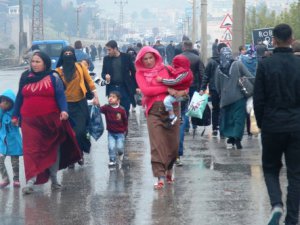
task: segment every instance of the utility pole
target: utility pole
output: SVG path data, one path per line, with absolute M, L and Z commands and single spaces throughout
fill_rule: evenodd
M 22 0 L 19 0 L 19 63 L 23 62 L 22 61 L 22 57 L 24 52 L 27 47 L 27 37 L 25 31 L 24 33 L 23 18 L 23 4 Z
M 120 36 L 120 40 L 122 37 L 123 33 L 124 17 L 124 6 L 129 3 L 128 2 L 127 0 L 115 0 L 114 2 L 115 4 L 119 4 L 120 8 L 119 22 L 120 30 L 119 28 Z
M 206 65 L 207 57 L 207 0 L 201 0 L 201 14 L 200 18 L 201 24 L 201 55 L 203 63 Z
M 192 42 L 195 43 L 196 39 L 196 0 L 193 0 L 192 5 L 193 3 L 192 8 L 193 6 L 192 18 L 193 16 L 192 21 L 192 28 L 193 26 L 192 33 Z
M 186 33 L 187 31 L 187 36 L 190 37 L 190 21 L 191 17 L 189 16 L 186 17 L 187 28 Z
M 32 3 L 32 34 L 31 39 L 34 40 L 43 40 L 44 38 L 43 19 L 43 0 L 33 0 Z
M 238 47 L 245 44 L 245 33 L 244 29 L 245 25 L 245 14 L 246 4 L 245 0 L 233 0 L 233 21 L 232 30 L 233 34 L 232 46 L 232 50 L 234 55 L 238 55 Z

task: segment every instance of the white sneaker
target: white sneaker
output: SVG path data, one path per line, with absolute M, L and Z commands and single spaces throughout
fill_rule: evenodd
M 279 225 L 280 219 L 283 213 L 283 208 L 280 206 L 276 206 L 272 209 L 271 213 L 268 223 L 268 225 Z
M 110 161 L 108 164 L 109 167 L 114 167 L 116 164 L 116 162 L 114 161 Z

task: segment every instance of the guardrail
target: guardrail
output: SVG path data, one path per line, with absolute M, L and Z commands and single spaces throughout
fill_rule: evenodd
M 19 61 L 18 58 L 2 58 L 4 59 L 0 59 L 0 67 L 8 67 L 15 66 L 19 65 Z

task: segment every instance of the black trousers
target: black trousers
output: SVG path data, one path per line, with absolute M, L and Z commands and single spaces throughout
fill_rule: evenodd
M 272 206 L 279 204 L 283 205 L 282 198 L 282 194 L 280 186 L 279 176 L 282 165 L 282 157 L 284 153 L 287 172 L 288 185 L 287 192 L 287 199 L 286 204 L 287 214 L 285 220 L 286 225 L 294 225 L 298 224 L 299 209 L 300 191 L 300 130 L 299 132 L 283 133 L 272 133 L 262 132 L 262 145 L 263 149 L 262 156 L 262 162 L 265 181 Z
M 71 123 L 75 132 L 77 141 L 82 152 L 90 153 L 91 144 L 87 137 L 87 127 L 89 120 L 89 113 L 88 108 L 87 101 L 85 98 L 77 102 L 68 102 L 69 118 L 70 116 Z
M 212 105 L 212 129 L 215 130 L 219 130 L 220 118 L 220 98 L 218 92 L 214 90 L 210 90 L 211 99 Z

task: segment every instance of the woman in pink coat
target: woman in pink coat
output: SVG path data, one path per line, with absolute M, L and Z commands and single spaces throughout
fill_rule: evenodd
M 141 49 L 137 56 L 135 64 L 136 66 L 136 81 L 143 95 L 143 104 L 146 108 L 146 114 L 151 150 L 151 161 L 153 174 L 158 180 L 154 187 L 156 189 L 162 189 L 165 184 L 165 180 L 169 183 L 174 182 L 172 175 L 173 170 L 173 165 L 177 157 L 179 144 L 179 119 L 173 126 L 169 126 L 168 121 L 168 113 L 165 108 L 163 102 L 164 98 L 169 94 L 176 97 L 180 97 L 187 94 L 186 90 L 179 91 L 169 88 L 162 83 L 156 82 L 156 77 L 158 76 L 162 78 L 169 78 L 168 71 L 164 65 L 161 57 L 157 50 L 153 49 L 152 47 L 146 46 Z M 174 103 L 174 111 L 177 117 L 179 114 L 179 107 L 178 103 Z

